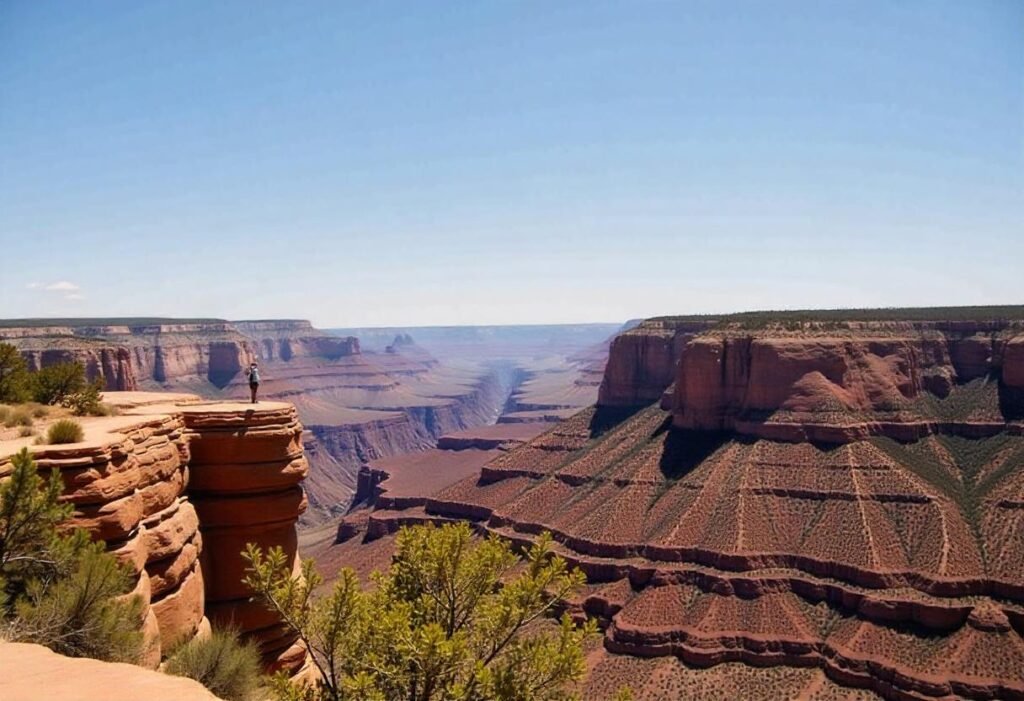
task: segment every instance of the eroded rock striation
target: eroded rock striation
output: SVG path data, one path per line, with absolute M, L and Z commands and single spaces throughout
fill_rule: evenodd
M 244 404 L 203 402 L 195 395 L 155 393 L 107 393 L 105 400 L 121 408 L 120 416 L 81 420 L 86 431 L 83 442 L 65 445 L 30 446 L 31 438 L 0 442 L 0 479 L 10 471 L 10 456 L 28 444 L 42 473 L 59 470 L 65 484 L 64 499 L 75 506 L 70 524 L 85 529 L 131 567 L 138 579 L 134 592 L 143 599 L 147 645 L 144 664 L 155 667 L 173 645 L 202 634 L 214 624 L 234 624 L 259 642 L 267 666 L 297 671 L 305 661 L 305 652 L 269 613 L 248 602 L 249 593 L 241 583 L 243 567 L 240 553 L 247 542 L 281 547 L 297 566 L 295 523 L 305 504 L 300 484 L 307 471 L 301 443 L 302 430 L 293 405 L 262 402 L 257 408 Z
M 102 378 L 107 390 L 118 391 L 170 389 L 199 391 L 207 385 L 217 389 L 227 386 L 256 355 L 255 345 L 229 322 L 222 320 L 130 319 L 121 320 L 77 319 L 76 320 L 10 321 L 0 325 L 0 341 L 11 343 L 18 347 L 32 369 L 63 362 L 77 361 L 84 365 L 89 379 Z
M 641 698 L 660 698 L 669 678 L 681 691 L 711 678 L 720 689 L 759 685 L 765 698 L 817 698 L 819 694 L 876 695 L 891 699 L 1024 698 L 1024 437 L 1019 388 L 1024 369 L 1024 310 L 989 310 L 969 319 L 970 310 L 907 310 L 907 319 L 894 318 L 898 311 L 771 318 L 653 320 L 615 340 L 599 403 L 484 465 L 479 472 L 406 509 L 398 502 L 370 514 L 365 534 L 380 539 L 408 522 L 464 519 L 525 545 L 544 529 L 554 533 L 560 553 L 585 571 L 591 584 L 569 609 L 598 617 L 604 627 L 604 650 L 595 659 L 587 697 L 608 697 L 618 670 L 632 669 L 628 682 Z M 625 658 L 663 658 L 675 666 L 631 664 Z

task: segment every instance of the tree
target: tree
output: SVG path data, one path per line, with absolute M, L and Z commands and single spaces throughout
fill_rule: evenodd
M 64 484 L 58 470 L 53 470 L 44 483 L 27 448 L 13 456 L 11 475 L 0 484 L 0 629 L 6 639 L 42 644 L 62 654 L 131 662 L 139 658 L 142 642 L 142 603 L 137 596 L 126 596 L 132 588 L 132 578 L 126 568 L 105 550 L 103 542 L 93 543 L 83 529 L 66 530 L 60 526 L 72 514 L 72 505 L 59 503 Z
M 301 577 L 292 576 L 285 554 L 277 547 L 266 553 L 252 543 L 246 549 L 248 587 L 301 636 L 322 676 L 317 688 L 298 689 L 279 676 L 275 685 L 279 698 L 317 701 L 378 700 L 537 701 L 575 698 L 566 685 L 581 678 L 585 667 L 581 642 L 597 630 L 593 620 L 577 627 L 566 613 L 555 627 L 541 624 L 541 619 L 555 610 L 568 594 L 584 583 L 584 576 L 551 553 L 551 535 L 543 534 L 526 554 L 524 566 L 507 541 L 496 538 L 476 541 L 467 523 L 437 527 L 431 525 L 403 528 L 397 536 L 396 551 L 389 572 L 374 574 L 374 588 L 363 592 L 355 572 L 343 568 L 330 596 L 315 600 L 311 594 L 321 582 L 312 561 L 304 561 Z
M 30 389 L 31 385 L 30 375 L 25 362 L 20 353 L 13 345 L 6 343 L 0 343 L 0 403 L 19 403 L 29 400 L 31 393 Z
M 33 375 L 33 392 L 35 401 L 44 404 L 61 404 L 66 402 L 75 395 L 84 391 L 87 386 L 84 368 L 81 363 L 69 362 L 56 364 L 44 367 Z

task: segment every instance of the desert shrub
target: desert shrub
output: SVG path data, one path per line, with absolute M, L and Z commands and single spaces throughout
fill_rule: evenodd
M 57 578 L 40 594 L 38 584 L 29 589 L 29 596 L 15 606 L 16 621 L 11 626 L 19 640 L 43 645 L 61 654 L 115 661 L 135 662 L 139 658 L 143 640 L 141 629 L 144 609 L 142 600 L 135 595 L 123 601 L 117 598 L 131 590 L 131 574 L 106 551 L 103 542 L 85 544 L 77 554 L 74 564 L 65 576 Z
M 25 437 L 29 437 L 35 434 L 35 432 L 33 428 L 29 426 L 23 426 L 19 432 L 19 436 L 23 438 Z
M 33 426 L 33 419 L 31 413 L 23 407 L 18 407 L 8 412 L 3 424 L 9 428 L 17 426 L 28 427 Z
M 13 456 L 11 474 L 0 485 L 0 611 L 1 636 L 9 640 L 41 644 L 65 655 L 93 657 L 106 660 L 132 662 L 138 659 L 142 646 L 143 603 L 138 596 L 125 596 L 131 591 L 132 577 L 129 571 L 106 551 L 103 542 L 93 543 L 84 530 L 62 531 L 58 526 L 72 514 L 73 506 L 58 501 L 64 487 L 59 471 L 54 469 L 46 482 L 41 478 L 27 448 Z
M 31 403 L 25 408 L 29 409 L 34 418 L 45 418 L 49 413 L 49 408 L 44 405 L 33 403 Z
M 237 631 L 230 629 L 214 630 L 209 638 L 192 640 L 177 648 L 168 660 L 166 670 L 169 674 L 191 678 L 201 683 L 215 695 L 228 701 L 247 701 L 252 698 L 257 688 L 261 673 L 259 653 L 253 644 L 240 642 Z
M 6 406 L 0 406 L 0 423 L 5 424 L 11 412 L 11 408 Z
M 26 364 L 19 351 L 12 345 L 8 343 L 0 343 L 0 402 L 11 403 L 20 403 L 28 400 L 31 395 L 31 377 Z
M 60 363 L 42 368 L 32 375 L 33 394 L 35 401 L 44 404 L 52 405 L 65 403 L 71 397 L 84 391 L 87 386 L 84 367 L 80 363 L 73 362 L 69 363 Z
M 249 563 L 246 585 L 300 635 L 322 676 L 317 687 L 300 693 L 279 674 L 272 683 L 280 699 L 319 701 L 414 698 L 429 701 L 444 699 L 547 700 L 575 698 L 567 687 L 584 673 L 583 641 L 597 630 L 592 620 L 578 627 L 566 613 L 552 632 L 526 631 L 528 624 L 552 612 L 585 580 L 582 574 L 551 553 L 551 536 L 544 533 L 522 560 L 503 539 L 475 540 L 469 525 L 463 523 L 435 527 L 431 525 L 402 528 L 396 540 L 396 551 L 389 572 L 377 576 L 371 591 L 363 591 L 353 570 L 343 568 L 330 596 L 311 596 L 321 582 L 312 560 L 304 560 L 302 576 L 293 576 L 289 561 L 280 547 L 265 553 L 251 543 L 243 554 Z
M 75 415 L 102 416 L 110 413 L 101 402 L 101 394 L 103 390 L 103 381 L 98 378 L 92 382 L 86 384 L 82 390 L 69 396 L 64 400 L 64 404 L 70 408 Z
M 47 442 L 51 444 L 66 444 L 79 442 L 83 440 L 84 436 L 84 432 L 82 426 L 76 421 L 69 419 L 61 419 L 50 425 L 47 434 Z

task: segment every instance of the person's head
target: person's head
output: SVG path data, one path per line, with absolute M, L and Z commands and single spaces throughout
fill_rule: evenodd
M 252 363 L 251 361 L 250 367 L 254 369 L 257 368 L 257 364 L 254 360 Z

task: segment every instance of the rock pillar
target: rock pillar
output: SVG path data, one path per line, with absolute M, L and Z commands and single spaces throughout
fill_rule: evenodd
M 181 406 L 191 453 L 188 495 L 198 514 L 203 544 L 200 560 L 205 584 L 206 612 L 214 626 L 234 625 L 259 645 L 267 668 L 295 671 L 305 663 L 306 655 L 296 636 L 260 604 L 249 600 L 251 593 L 242 581 L 246 564 L 241 554 L 247 543 L 256 543 L 265 550 L 275 546 L 283 548 L 293 568 L 298 568 L 296 521 L 307 505 L 300 483 L 308 471 L 302 444 L 302 428 L 293 405 L 277 402 L 262 402 L 256 405 L 232 404 Z

